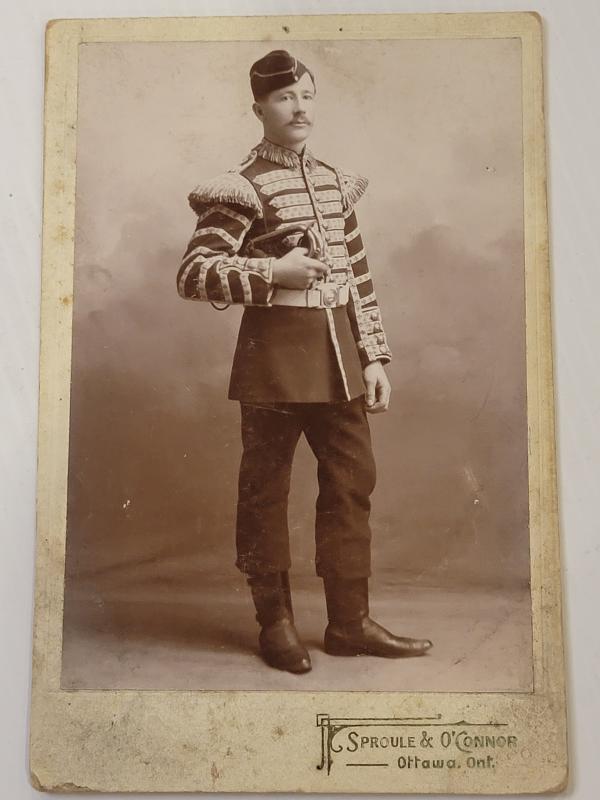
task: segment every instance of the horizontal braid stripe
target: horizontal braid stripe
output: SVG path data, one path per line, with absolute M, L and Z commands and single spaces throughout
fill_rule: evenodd
M 364 249 L 361 249 L 360 251 L 350 257 L 349 260 L 351 264 L 354 264 L 361 260 L 366 258 L 366 254 Z
M 338 189 L 317 189 L 315 192 L 317 198 L 319 202 L 323 203 L 327 203 L 333 201 L 338 201 L 340 205 L 340 211 L 341 209 L 341 195 Z
M 283 220 L 310 220 L 315 219 L 312 205 L 304 205 L 302 206 L 297 206 L 290 208 L 285 208 L 279 209 L 276 213 L 277 217 Z
M 289 178 L 287 179 L 276 180 L 261 187 L 261 193 L 268 196 L 281 192 L 302 189 L 306 186 L 302 178 Z
M 338 220 L 342 221 L 341 214 L 340 210 L 332 210 L 328 209 L 328 210 L 322 213 L 321 215 L 324 222 L 331 220 Z M 343 239 L 339 240 L 343 242 Z
M 354 277 L 362 276 L 365 274 L 370 274 L 368 263 L 366 258 L 354 264 L 351 265 L 351 270 Z
M 371 272 L 367 269 L 364 274 L 359 276 L 354 276 L 363 278 L 360 284 L 359 294 L 363 297 L 372 293 L 373 291 L 373 287 L 369 285 L 368 280 L 365 280 L 364 277 L 366 274 L 371 280 Z
M 288 178 L 275 180 L 260 186 L 261 193 L 269 196 L 281 192 L 293 190 L 304 189 L 306 185 L 303 177 Z M 315 186 L 333 190 L 337 190 L 337 185 L 333 179 L 329 176 L 317 176 L 311 175 L 311 183 Z
M 334 200 L 326 202 L 319 202 L 318 206 L 321 213 L 324 217 L 334 217 L 339 218 L 341 213 L 341 204 L 339 200 Z
M 235 250 L 238 246 L 238 239 L 223 228 L 214 226 L 207 226 L 202 228 L 202 230 L 197 232 L 195 238 L 200 242 L 209 237 L 211 234 L 219 238 Z
M 336 215 L 335 217 L 331 217 L 324 220 L 324 225 L 327 230 L 344 230 L 344 220 Z
M 344 285 L 348 283 L 348 279 L 347 272 L 338 270 L 332 270 L 330 274 L 330 279 L 334 281 L 337 284 Z
M 201 231 L 197 232 L 192 238 L 184 257 L 186 259 L 190 256 L 192 252 L 196 252 L 200 255 L 203 251 L 220 252 L 231 252 L 237 248 L 237 239 L 235 239 L 235 247 L 232 247 L 222 236 L 211 233 L 206 234 L 207 228 L 206 228 Z
M 369 303 L 376 303 L 376 297 L 374 292 L 371 292 L 365 296 L 361 297 L 360 303 L 362 308 L 364 309 Z
M 252 176 L 252 182 L 257 184 L 261 188 L 269 185 L 277 181 L 297 178 L 301 179 L 304 185 L 302 174 L 299 168 L 287 168 L 285 169 L 276 169 Z
M 238 212 L 228 206 L 221 204 L 216 205 L 212 206 L 198 216 L 197 228 L 199 228 L 204 220 L 214 215 L 229 218 L 240 223 L 240 224 L 244 230 L 249 225 L 253 218 Z
M 346 242 L 346 246 L 348 255 L 352 257 L 363 250 L 363 246 L 362 237 L 359 235 L 350 242 Z
M 222 255 L 226 255 L 231 252 L 231 248 L 225 244 L 223 238 L 212 235 L 201 238 L 203 244 L 197 246 L 185 255 L 182 262 L 183 267 L 191 260 L 204 257 L 211 257 L 212 254 Z
M 269 200 L 269 205 L 274 208 L 284 208 L 294 206 L 298 206 L 307 205 L 310 201 L 310 197 L 307 191 L 297 193 L 282 193 L 277 195 Z
M 373 284 L 371 280 L 367 280 L 357 285 L 358 292 L 362 302 L 363 306 L 371 302 L 377 302 L 375 296 Z
M 360 231 L 358 227 L 358 226 L 349 232 L 349 233 L 345 234 L 345 240 L 348 244 L 349 243 L 355 239 L 356 237 L 360 235 Z
M 215 254 L 215 249 L 202 245 L 195 246 L 192 248 L 191 246 L 195 244 L 195 238 L 190 244 L 184 255 L 184 260 L 189 260 L 190 257 L 195 257 L 199 255 L 211 256 L 211 255 Z
M 325 165 L 321 164 L 314 170 L 310 174 L 311 179 L 320 178 L 328 178 L 331 182 L 337 186 L 338 184 L 335 170 L 331 169 Z

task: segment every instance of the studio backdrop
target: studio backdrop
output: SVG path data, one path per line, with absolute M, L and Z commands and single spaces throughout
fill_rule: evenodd
M 394 390 L 389 413 L 370 418 L 379 476 L 372 511 L 374 576 L 441 586 L 523 587 L 529 576 L 521 113 L 521 56 L 519 39 L 294 42 L 294 52 L 316 73 L 317 117 L 309 148 L 321 159 L 368 177 L 369 187 L 356 209 L 393 357 L 387 371 Z M 285 42 L 81 44 L 79 52 L 75 269 L 67 539 L 67 585 L 78 577 L 150 563 L 160 566 L 179 562 L 198 574 L 234 572 L 234 527 L 240 445 L 238 404 L 226 399 L 241 307 L 218 313 L 207 303 L 183 301 L 176 292 L 176 272 L 196 222 L 186 196 L 200 181 L 237 165 L 263 135 L 252 109 L 247 69 L 268 49 L 291 46 Z M 289 517 L 295 574 L 314 574 L 314 501 L 317 493 L 315 460 L 303 441 L 295 464 Z

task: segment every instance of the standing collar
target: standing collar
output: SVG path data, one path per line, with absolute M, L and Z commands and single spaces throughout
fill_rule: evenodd
M 311 170 L 317 166 L 317 160 L 310 150 L 305 146 L 301 154 L 291 149 L 275 143 L 265 137 L 261 141 L 254 149 L 258 156 L 285 167 L 300 167 L 302 162 Z

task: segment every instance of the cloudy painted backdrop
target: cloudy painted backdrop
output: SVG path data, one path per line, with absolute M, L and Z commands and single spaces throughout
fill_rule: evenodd
M 320 158 L 368 176 L 370 184 L 357 209 L 395 361 L 387 368 L 395 391 L 388 414 L 371 418 L 379 474 L 373 509 L 374 571 L 432 584 L 523 585 L 528 575 L 527 484 L 520 77 L 519 40 L 259 43 L 88 44 L 80 46 L 74 325 L 68 536 L 68 575 L 183 559 L 190 569 L 232 571 L 237 469 L 240 455 L 238 406 L 225 398 L 240 309 L 218 313 L 208 305 L 181 300 L 176 293 L 175 276 L 195 219 L 185 197 L 197 182 L 237 164 L 262 135 L 252 111 L 247 75 L 250 64 L 272 47 L 287 46 L 315 70 L 319 111 L 310 147 Z M 312 573 L 315 467 L 307 447 L 299 447 L 290 511 L 296 572 Z

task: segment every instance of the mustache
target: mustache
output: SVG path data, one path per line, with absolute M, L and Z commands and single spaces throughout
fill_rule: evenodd
M 293 124 L 300 123 L 311 124 L 309 120 L 307 118 L 301 117 L 296 117 L 289 123 L 287 124 Z

